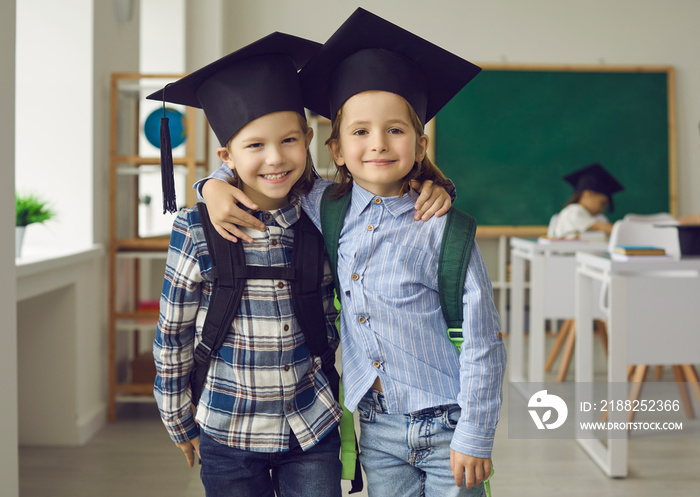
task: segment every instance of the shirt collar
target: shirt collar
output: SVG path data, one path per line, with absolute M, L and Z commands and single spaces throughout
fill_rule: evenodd
M 293 197 L 289 205 L 282 208 L 268 211 L 254 211 L 250 213 L 268 226 L 278 226 L 282 228 L 290 228 L 299 220 L 301 213 L 301 200 L 297 197 Z
M 360 214 L 372 203 L 377 199 L 381 199 L 381 204 L 385 207 L 387 211 L 395 217 L 398 217 L 414 208 L 415 200 L 412 196 L 416 193 L 411 191 L 400 198 L 398 196 L 382 197 L 371 193 L 358 185 L 354 183 L 352 189 L 352 196 L 351 205 L 356 215 Z

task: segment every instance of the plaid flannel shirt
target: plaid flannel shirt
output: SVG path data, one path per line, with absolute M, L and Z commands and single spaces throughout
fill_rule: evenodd
M 290 427 L 304 450 L 314 445 L 338 423 L 343 411 L 334 399 L 319 358 L 311 355 L 294 314 L 288 280 L 248 280 L 237 315 L 221 349 L 213 355 L 202 395 L 194 418 L 190 402 L 189 378 L 194 365 L 193 351 L 200 338 L 213 287 L 212 266 L 197 208 L 188 208 L 179 213 L 173 226 L 160 305 L 160 316 L 153 348 L 157 371 L 154 392 L 162 418 L 171 438 L 178 443 L 197 437 L 200 428 L 220 443 L 239 449 L 260 452 L 279 452 L 289 448 Z M 254 213 L 267 225 L 267 231 L 247 230 L 255 242 L 244 244 L 247 265 L 291 266 L 294 225 L 300 214 L 300 202 L 294 201 L 287 207 L 274 211 Z M 339 339 L 334 323 L 337 313 L 333 305 L 332 278 L 326 261 L 322 286 L 329 344 L 336 349 Z

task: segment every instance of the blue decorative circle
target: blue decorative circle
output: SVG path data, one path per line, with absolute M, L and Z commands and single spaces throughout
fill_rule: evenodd
M 185 116 L 177 110 L 166 106 L 165 111 L 165 115 L 169 120 L 169 125 L 171 144 L 173 149 L 182 144 L 186 139 Z M 160 122 L 163 115 L 163 109 L 159 108 L 149 114 L 144 123 L 144 134 L 149 143 L 155 147 L 160 149 Z

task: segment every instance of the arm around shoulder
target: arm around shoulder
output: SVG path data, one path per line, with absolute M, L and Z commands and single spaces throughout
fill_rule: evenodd
M 233 242 L 237 242 L 239 238 L 248 242 L 252 242 L 252 238 L 239 229 L 239 227 L 248 227 L 261 231 L 265 231 L 265 225 L 259 220 L 242 208 L 239 204 L 252 210 L 258 210 L 258 206 L 242 191 L 227 182 L 232 176 L 227 174 L 225 170 L 231 171 L 229 167 L 224 165 L 209 178 L 222 180 L 214 181 L 198 182 L 195 186 L 201 188 L 201 194 L 207 206 L 212 223 L 217 232 L 224 238 Z

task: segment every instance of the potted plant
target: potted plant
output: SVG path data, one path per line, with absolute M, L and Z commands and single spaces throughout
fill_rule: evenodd
M 28 225 L 36 223 L 40 223 L 49 220 L 55 216 L 55 211 L 49 206 L 47 202 L 41 199 L 35 194 L 30 194 L 26 195 L 16 194 L 16 257 L 21 257 L 21 252 L 25 230 Z

